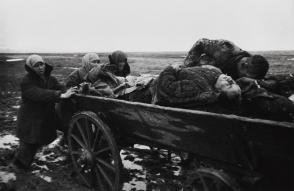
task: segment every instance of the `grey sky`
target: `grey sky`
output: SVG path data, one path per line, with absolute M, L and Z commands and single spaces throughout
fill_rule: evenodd
M 230 40 L 242 48 L 248 50 L 294 50 L 294 0 L 288 0 L 160 0 L 43 0 L 0 0 L 0 50 L 4 48 L 27 51 L 112 51 L 118 49 L 129 51 L 188 51 L 196 40 L 203 37 L 217 39 L 221 38 Z

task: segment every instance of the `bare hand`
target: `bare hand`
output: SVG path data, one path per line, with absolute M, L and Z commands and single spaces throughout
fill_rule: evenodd
M 61 96 L 59 97 L 64 98 L 68 98 L 75 94 L 76 94 L 77 90 L 77 87 L 72 87 L 68 89 L 65 93 L 61 94 Z

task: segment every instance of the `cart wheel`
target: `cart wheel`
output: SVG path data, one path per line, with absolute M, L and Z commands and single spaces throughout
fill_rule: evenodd
M 204 168 L 200 168 L 195 171 L 190 175 L 189 175 L 183 191 L 235 191 L 239 191 L 239 189 L 236 183 L 231 179 L 223 172 L 215 169 Z
M 120 167 L 121 161 L 117 146 L 110 129 L 94 112 L 80 112 L 73 116 L 70 122 L 70 127 L 68 133 L 68 139 L 69 149 L 74 169 L 81 179 L 82 183 L 89 187 L 93 187 L 103 191 L 103 190 L 107 191 L 110 190 L 115 191 L 119 190 L 119 183 Z

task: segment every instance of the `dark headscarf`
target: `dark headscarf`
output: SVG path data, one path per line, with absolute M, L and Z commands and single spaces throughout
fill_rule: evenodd
M 130 74 L 130 67 L 127 61 L 127 55 L 123 52 L 119 50 L 114 52 L 110 55 L 109 56 L 109 64 L 104 65 L 103 68 L 103 69 L 112 73 L 117 76 L 122 76 L 124 77 Z M 124 62 L 125 63 L 124 67 L 122 71 L 119 71 L 118 66 L 118 65 L 120 62 Z

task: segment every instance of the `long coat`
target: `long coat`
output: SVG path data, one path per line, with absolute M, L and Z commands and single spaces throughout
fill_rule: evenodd
M 194 66 L 198 66 L 206 64 L 212 65 L 221 69 L 223 73 L 230 75 L 234 79 L 238 79 L 237 66 L 237 62 L 244 57 L 252 56 L 248 52 L 244 51 L 233 43 L 227 40 L 212 40 L 203 38 L 197 41 L 189 51 L 186 57 L 184 62 L 184 66 L 189 67 Z
M 25 65 L 25 68 L 28 73 L 24 77 L 21 82 L 21 96 L 22 100 L 20 108 L 18 113 L 17 124 L 17 129 L 16 133 L 20 140 L 27 143 L 38 144 L 47 144 L 53 141 L 56 137 L 56 130 L 58 125 L 59 125 L 57 116 L 55 110 L 55 103 L 59 101 L 63 89 L 64 91 L 64 86 L 58 83 L 57 79 L 51 76 L 52 66 L 46 64 L 45 75 L 45 81 L 40 78 L 32 69 Z

